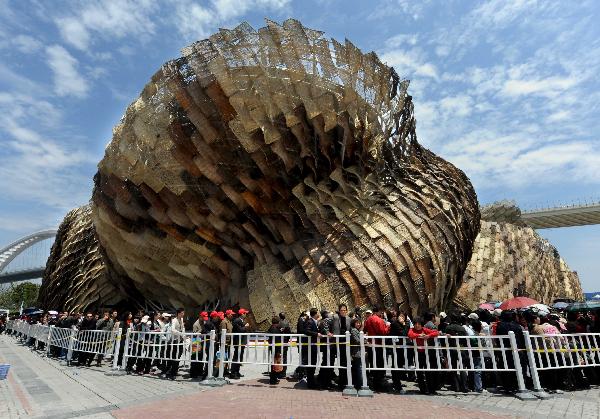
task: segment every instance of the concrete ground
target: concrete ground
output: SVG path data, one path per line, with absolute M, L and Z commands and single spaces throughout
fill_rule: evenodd
M 515 398 L 493 394 L 461 394 L 445 391 L 437 396 L 421 396 L 410 382 L 407 395 L 377 394 L 372 398 L 344 397 L 340 392 L 307 390 L 304 384 L 282 379 L 278 386 L 269 386 L 264 366 L 243 366 L 242 371 L 245 375 L 242 381 L 234 381 L 222 388 L 207 388 L 187 378 L 187 369 L 181 370 L 177 380 L 171 381 L 152 376 L 107 376 L 108 366 L 84 368 L 64 366 L 54 359 L 45 358 L 43 353 L 33 352 L 10 336 L 0 335 L 0 363 L 12 364 L 7 380 L 0 381 L 0 418 L 38 417 L 43 418 L 186 418 L 194 417 L 213 418 L 375 418 L 421 417 L 428 418 L 479 418 L 502 417 L 535 418 L 600 418 L 600 388 L 557 395 L 548 400 L 521 401 Z

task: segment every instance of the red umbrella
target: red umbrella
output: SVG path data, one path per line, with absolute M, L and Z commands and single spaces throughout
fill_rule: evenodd
M 493 304 L 487 303 L 483 303 L 479 305 L 480 310 L 481 309 L 485 309 L 486 310 L 493 311 L 495 308 Z
M 521 308 L 530 306 L 534 304 L 538 304 L 538 301 L 532 299 L 527 297 L 517 297 L 505 301 L 498 307 L 502 310 L 508 310 Z

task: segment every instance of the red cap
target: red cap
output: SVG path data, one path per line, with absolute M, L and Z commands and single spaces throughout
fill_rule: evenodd
M 249 311 L 243 308 L 240 308 L 238 312 L 239 315 L 241 315 L 249 313 Z
M 212 311 L 210 314 L 210 317 L 219 317 L 219 315 L 216 311 Z
M 236 313 L 233 310 L 229 309 L 225 311 L 225 315 L 233 315 Z
M 200 313 L 200 316 L 203 317 L 208 317 L 208 313 L 205 311 L 204 311 Z
M 203 316 L 203 318 L 201 318 L 205 321 L 208 321 L 209 319 L 209 317 L 207 316 Z
M 223 312 L 221 310 L 220 312 L 219 310 L 218 315 L 221 319 L 224 319 L 225 316 Z

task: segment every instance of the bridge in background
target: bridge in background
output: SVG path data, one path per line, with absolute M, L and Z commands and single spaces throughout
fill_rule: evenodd
M 21 238 L 0 249 L 0 284 L 4 284 L 41 278 L 43 274 L 48 256 L 57 231 L 53 229 L 37 232 Z
M 535 229 L 555 228 L 566 227 L 600 224 L 600 202 L 595 203 L 576 205 L 558 207 L 521 212 L 521 220 L 529 226 Z

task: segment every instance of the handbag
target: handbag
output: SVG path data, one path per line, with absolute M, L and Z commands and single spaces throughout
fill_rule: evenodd
M 282 355 L 280 353 L 275 355 L 274 360 L 272 367 L 272 372 L 279 373 L 283 371 L 282 359 Z
M 194 353 L 202 352 L 202 338 L 200 337 L 193 337 L 191 340 L 191 352 Z

